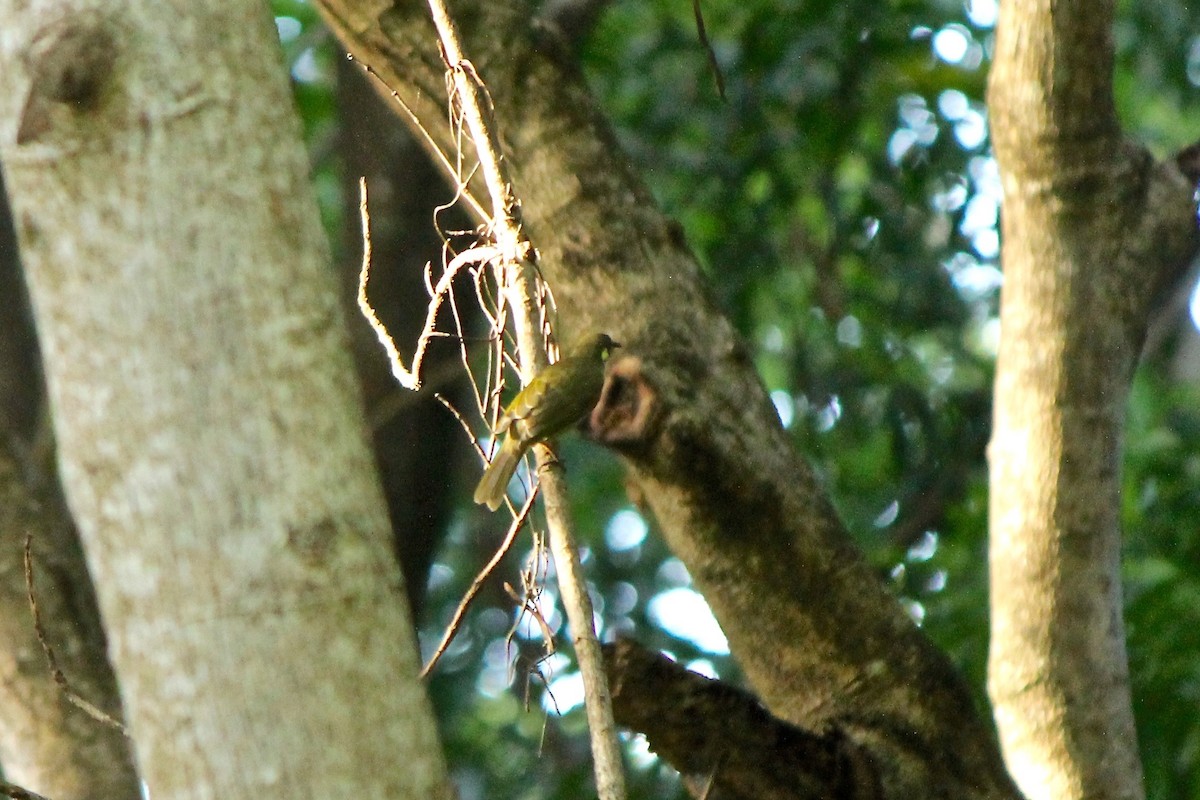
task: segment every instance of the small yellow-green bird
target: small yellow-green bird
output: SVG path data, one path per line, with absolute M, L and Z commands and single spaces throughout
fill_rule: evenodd
M 502 503 L 509 483 L 522 457 L 532 445 L 562 432 L 589 412 L 597 402 L 604 382 L 604 365 L 613 349 L 620 346 L 605 333 L 596 333 L 584 339 L 570 349 L 562 358 L 539 373 L 521 390 L 505 410 L 497 423 L 495 435 L 504 435 L 504 441 L 486 469 L 474 493 L 474 502 L 487 505 L 493 511 Z

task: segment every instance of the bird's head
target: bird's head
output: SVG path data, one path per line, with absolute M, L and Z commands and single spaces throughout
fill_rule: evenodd
M 597 333 L 588 338 L 588 351 L 595 357 L 602 361 L 607 361 L 613 350 L 621 346 L 618 342 L 614 341 L 607 333 Z

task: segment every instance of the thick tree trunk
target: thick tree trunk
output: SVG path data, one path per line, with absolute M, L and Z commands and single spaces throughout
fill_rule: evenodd
M 1192 188 L 1172 164 L 1161 165 L 1122 141 L 1112 97 L 1112 3 L 1009 0 L 1001 5 L 989 106 L 1004 188 L 1002 334 L 996 381 L 993 440 L 990 446 L 990 543 L 992 627 L 989 684 L 1007 762 L 1029 798 L 1133 799 L 1144 796 L 1130 698 L 1121 598 L 1119 504 L 1123 423 L 1131 377 L 1139 356 L 1151 299 L 1187 262 L 1196 245 L 1196 212 Z
M 710 303 L 696 265 L 675 224 L 656 209 L 645 188 L 630 170 L 554 34 L 534 25 L 508 4 L 460 1 L 451 8 L 466 34 L 466 50 L 491 90 L 529 231 L 541 254 L 541 268 L 553 290 L 567 333 L 604 330 L 626 344 L 607 397 L 593 419 L 593 433 L 627 455 L 633 487 L 709 600 L 754 688 L 777 717 L 811 731 L 837 730 L 851 761 L 866 753 L 888 797 L 1015 798 L 987 725 L 978 718 L 959 675 L 912 623 L 857 552 L 807 464 L 796 455 L 738 336 Z M 348 49 L 380 71 L 447 149 L 442 66 L 421 4 L 393 5 L 377 0 L 323 0 L 320 7 Z M 839 778 L 829 776 L 828 794 Z
M 0 348 L 0 720 L 0 763 L 8 780 L 57 800 L 134 800 L 142 795 L 129 742 L 118 728 L 98 722 L 67 699 L 50 670 L 33 622 L 24 566 L 25 536 L 31 537 L 36 597 L 47 644 L 53 647 L 58 664 L 78 694 L 113 717 L 121 718 L 115 679 L 106 658 L 104 638 L 80 544 L 63 505 L 54 464 L 32 318 L 23 284 L 6 196 L 0 187 Z
M 66 493 L 88 555 L 143 775 L 156 799 L 289 797 L 434 798 L 450 796 L 432 717 L 417 675 L 416 650 L 370 453 L 324 242 L 269 11 L 258 2 L 206 4 L 154 1 L 88 11 L 63 2 L 22 11 L 0 4 L 6 50 L 0 54 L 0 142 L 44 356 Z

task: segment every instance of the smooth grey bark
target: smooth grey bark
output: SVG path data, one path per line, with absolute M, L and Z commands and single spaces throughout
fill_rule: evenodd
M 677 225 L 662 215 L 622 155 L 561 44 L 550 31 L 528 23 L 524 8 L 484 2 L 458 2 L 451 8 L 466 35 L 466 47 L 493 97 L 529 233 L 541 254 L 541 269 L 552 286 L 566 333 L 605 330 L 627 345 L 591 426 L 593 435 L 622 452 L 631 471 L 631 487 L 708 599 L 755 691 L 777 717 L 811 732 L 837 731 L 876 768 L 884 797 L 1017 798 L 987 726 L 976 714 L 960 676 L 909 619 L 856 550 L 809 466 L 794 452 L 740 338 L 714 308 Z M 420 4 L 393 5 L 379 0 L 321 0 L 320 9 L 346 47 L 380 72 L 447 150 L 442 66 Z
M 72 3 L 0 4 L 5 33 L 0 54 L 0 146 L 41 343 L 66 495 L 88 556 L 142 774 L 155 798 L 355 797 L 428 799 L 450 797 L 433 718 L 417 674 L 417 653 L 364 423 L 324 240 L 269 8 L 250 0 L 213 5 L 155 1 L 96 7 Z
M 1004 186 L 1002 331 L 996 378 L 993 437 L 990 447 L 990 551 L 992 630 L 988 683 L 1007 763 L 1029 798 L 1137 799 L 1144 796 L 1130 697 L 1122 608 L 1119 523 L 1122 434 L 1131 378 L 1140 354 L 1153 298 L 1184 272 L 1197 247 L 1195 188 L 1174 162 L 1156 163 L 1149 153 L 1124 141 L 1112 98 L 1114 2 L 1007 0 L 1001 8 L 988 95 L 992 134 Z

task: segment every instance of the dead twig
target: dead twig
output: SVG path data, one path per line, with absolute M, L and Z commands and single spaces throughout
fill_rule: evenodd
M 693 0 L 693 11 L 699 40 L 705 50 L 711 71 L 712 71 L 720 99 L 724 102 L 728 102 L 726 95 L 724 78 L 713 47 L 708 37 L 699 0 Z
M 387 84 L 375 69 L 347 52 L 346 59 L 360 65 L 368 75 L 376 80 L 389 91 L 392 97 L 408 117 L 414 128 L 420 132 L 425 144 L 448 176 L 458 179 L 459 173 L 431 134 L 425 129 L 416 113 L 402 98 L 397 91 Z M 482 206 L 466 187 L 464 183 L 459 182 L 457 192 L 469 205 L 473 214 L 480 220 L 486 219 L 487 215 Z
M 0 796 L 12 799 L 10 800 L 48 800 L 48 798 L 13 784 L 0 780 Z
M 533 507 L 537 493 L 536 487 L 530 493 L 519 513 L 512 523 L 504 539 L 491 558 L 480 571 L 459 603 L 436 649 L 420 673 L 421 678 L 427 677 L 458 633 L 463 618 L 484 584 L 491 576 L 503 558 L 507 555 Z
M 360 214 L 363 230 L 363 256 L 360 270 L 357 300 L 360 311 L 369 323 L 386 352 L 394 377 L 406 388 L 417 390 L 421 387 L 420 369 L 429 341 L 439 334 L 435 330 L 437 314 L 447 293 L 451 291 L 452 282 L 462 268 L 469 264 L 488 263 L 497 257 L 498 253 L 494 248 L 486 246 L 473 247 L 452 259 L 447 265 L 433 290 L 424 326 L 419 336 L 411 370 L 405 366 L 395 342 L 371 305 L 367 295 L 367 286 L 370 273 L 372 249 L 369 228 L 370 221 L 367 200 L 367 190 L 365 178 L 360 178 Z
M 71 687 L 64 673 L 59 666 L 55 652 L 47 637 L 38 605 L 34 583 L 32 548 L 32 534 L 27 532 L 24 545 L 24 575 L 35 634 L 41 646 L 53 679 L 68 701 L 97 721 L 112 727 L 128 737 L 130 733 L 122 723 L 82 697 Z
M 428 0 L 446 67 L 452 122 L 463 121 L 479 160 L 480 172 L 491 199 L 492 212 L 487 229 L 496 252 L 491 264 L 505 305 L 511 309 L 519 356 L 519 373 L 525 383 L 548 365 L 545 342 L 551 332 L 547 291 L 535 265 L 536 251 L 522 229 L 519 217 L 520 205 L 502 157 L 498 132 L 492 118 L 494 109 L 485 85 L 462 50 L 457 30 L 443 0 Z M 554 557 L 559 587 L 584 685 L 585 704 L 592 749 L 597 792 L 601 800 L 624 800 L 626 795 L 624 774 L 609 690 L 594 626 L 593 611 L 573 537 L 562 469 L 556 466 L 550 449 L 538 444 L 534 449 L 551 551 Z

